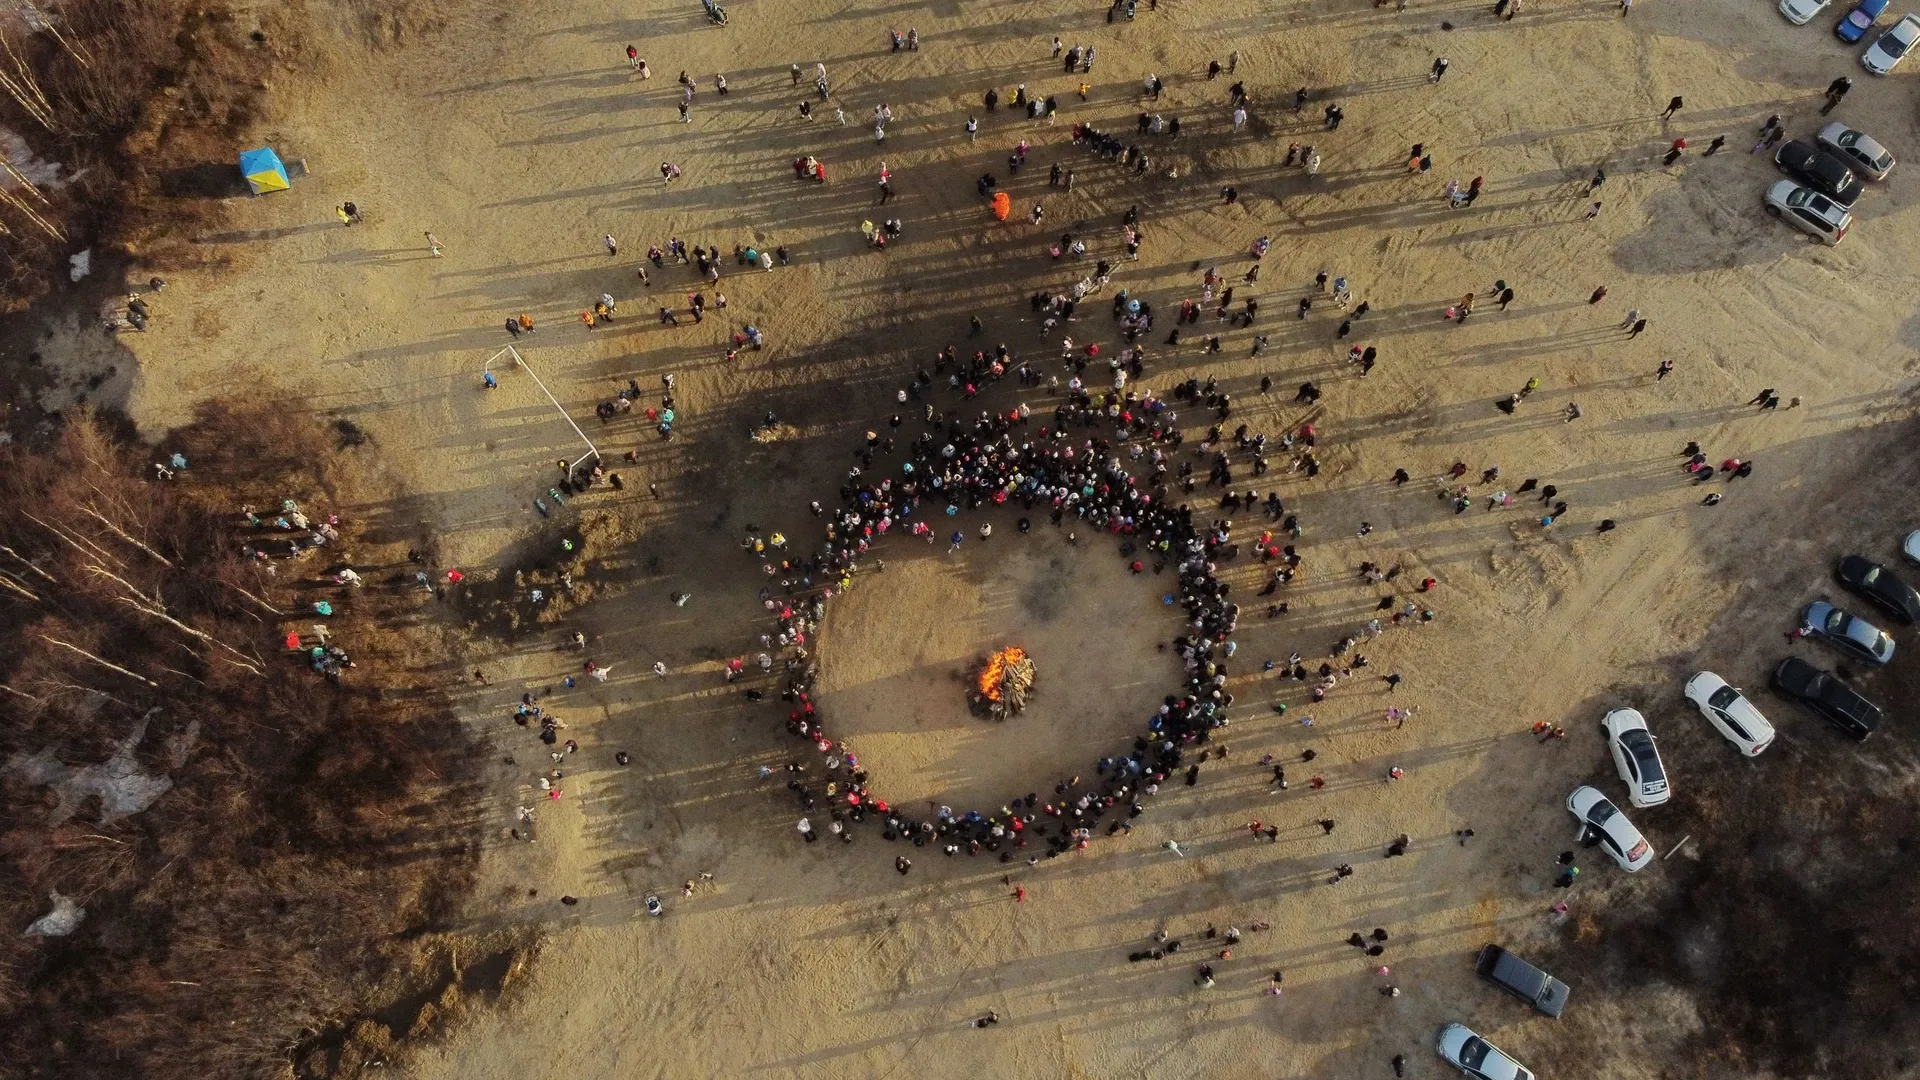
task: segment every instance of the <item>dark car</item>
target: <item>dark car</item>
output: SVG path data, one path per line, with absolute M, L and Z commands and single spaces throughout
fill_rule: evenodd
M 1486 944 L 1477 956 L 1476 969 L 1479 975 L 1531 1005 L 1543 1014 L 1556 1018 L 1560 1017 L 1570 991 L 1566 984 L 1495 944 Z
M 1837 579 L 1850 590 L 1871 601 L 1902 623 L 1910 625 L 1920 620 L 1920 593 L 1904 581 L 1896 577 L 1884 567 L 1858 555 L 1848 555 L 1839 562 L 1836 572 Z
M 1844 161 L 1805 141 L 1793 140 L 1782 145 L 1776 153 L 1774 162 L 1783 170 L 1801 179 L 1842 206 L 1852 207 L 1864 188 Z
M 1835 676 L 1797 657 L 1787 657 L 1773 672 L 1772 680 L 1774 687 L 1787 696 L 1797 699 L 1821 714 L 1852 739 L 1863 742 L 1881 726 L 1881 708 L 1865 698 Z

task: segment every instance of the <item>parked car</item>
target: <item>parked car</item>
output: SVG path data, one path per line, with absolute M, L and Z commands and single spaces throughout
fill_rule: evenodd
M 1874 181 L 1884 181 L 1896 163 L 1895 158 L 1885 147 L 1869 136 L 1838 122 L 1826 124 L 1815 136 L 1816 143 L 1824 149 L 1845 161 L 1856 174 Z
M 1769 747 L 1775 736 L 1774 727 L 1741 692 L 1712 671 L 1701 671 L 1692 676 L 1684 686 L 1684 692 L 1721 735 L 1740 749 L 1744 756 L 1756 757 Z
M 1793 25 L 1805 25 L 1829 6 L 1832 0 L 1780 0 L 1779 9 L 1782 15 Z
M 1903 552 L 1909 562 L 1920 566 L 1920 529 L 1908 534 L 1903 543 Z
M 1635 873 L 1653 860 L 1651 845 L 1621 811 L 1596 788 L 1584 785 L 1572 792 L 1567 801 L 1567 808 L 1581 825 L 1580 840 L 1596 836 L 1610 857 L 1625 870 Z
M 1892 659 L 1895 646 L 1890 636 L 1875 626 L 1825 601 L 1815 601 L 1806 608 L 1802 617 L 1802 625 L 1808 632 L 1808 636 L 1819 639 L 1843 653 L 1870 664 L 1885 665 Z
M 1843 206 L 1852 207 L 1864 189 L 1845 162 L 1807 142 L 1795 139 L 1782 144 L 1775 154 L 1776 165 Z
M 1436 1052 L 1446 1061 L 1464 1074 L 1477 1080 L 1534 1080 L 1534 1074 L 1479 1035 L 1460 1023 L 1449 1023 L 1441 1028 L 1436 1037 Z
M 1566 984 L 1497 945 L 1489 943 L 1483 946 L 1476 959 L 1476 971 L 1483 978 L 1533 1006 L 1537 1011 L 1554 1018 L 1560 1018 L 1570 991 Z
M 1663 804 L 1670 799 L 1669 783 L 1652 734 L 1642 714 L 1630 707 L 1608 711 L 1601 723 L 1601 733 L 1606 740 L 1621 778 L 1628 785 L 1630 803 L 1641 808 Z
M 1841 559 L 1836 570 L 1836 576 L 1843 586 L 1869 600 L 1903 624 L 1910 625 L 1920 620 L 1920 593 L 1882 566 L 1858 555 L 1850 555 Z
M 1774 184 L 1766 191 L 1764 204 L 1768 213 L 1783 220 L 1829 246 L 1836 245 L 1844 238 L 1852 222 L 1851 212 L 1814 190 L 1784 179 Z
M 1862 0 L 1835 26 L 1835 33 L 1843 42 L 1856 43 L 1864 37 L 1887 7 L 1890 0 Z
M 1863 742 L 1881 727 L 1882 709 L 1833 675 L 1798 657 L 1788 657 L 1777 666 L 1772 675 L 1773 684 L 1780 692 L 1809 706 L 1854 740 Z
M 1864 68 L 1871 73 L 1883 76 L 1889 74 L 1920 41 L 1920 15 L 1908 14 L 1882 33 L 1870 47 L 1862 54 L 1861 61 Z

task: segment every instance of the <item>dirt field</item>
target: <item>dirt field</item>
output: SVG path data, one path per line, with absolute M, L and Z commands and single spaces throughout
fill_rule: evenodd
M 1746 994 L 1835 900 L 1896 886 L 1836 872 L 1902 850 L 1891 808 L 1910 796 L 1907 656 L 1864 686 L 1895 711 L 1884 734 L 1859 750 L 1761 687 L 1802 602 L 1826 594 L 1831 560 L 1853 549 L 1891 563 L 1909 527 L 1916 278 L 1913 163 L 1868 189 L 1844 244 L 1822 249 L 1760 212 L 1772 163 L 1746 151 L 1771 112 L 1807 138 L 1829 79 L 1857 79 L 1836 116 L 1918 160 L 1911 71 L 1873 80 L 1819 21 L 1796 29 L 1758 1 L 1529 2 L 1513 22 L 1478 4 L 1273 3 L 1238 9 L 1170 0 L 1126 23 L 1065 3 L 822 8 L 755 0 L 712 28 L 697 7 L 584 3 L 558 10 L 448 4 L 439 31 L 372 47 L 357 22 L 306 26 L 308 65 L 276 75 L 263 136 L 310 169 L 288 194 L 234 201 L 155 304 L 156 320 L 99 389 L 157 435 L 218 394 L 262 397 L 362 427 L 411 496 L 356 509 L 481 581 L 557 558 L 560 529 L 587 534 L 586 602 L 531 629 L 474 635 L 466 661 L 491 676 L 465 703 L 513 766 L 470 920 L 547 928 L 540 960 L 501 1009 L 421 1052 L 409 1075 L 485 1080 L 524 1076 L 1385 1076 L 1396 1052 L 1414 1076 L 1441 1076 L 1431 1034 L 1458 1018 L 1549 1076 L 1811 1075 L 1873 1068 L 1780 1019 L 1792 985 Z M 790 793 L 757 770 L 816 756 L 782 729 L 784 704 L 747 702 L 719 671 L 765 632 L 760 562 L 737 548 L 747 524 L 817 543 L 809 500 L 834 501 L 862 432 L 905 410 L 893 396 L 941 345 L 1008 345 L 1047 376 L 1062 371 L 1026 300 L 1086 275 L 1044 249 L 1069 230 L 1157 312 L 1144 387 L 1212 376 L 1270 441 L 1311 419 L 1323 469 L 1242 479 L 1300 516 L 1305 570 L 1272 620 L 1245 559 L 1223 569 L 1243 603 L 1229 759 L 1164 792 L 1130 835 L 1035 867 L 919 851 L 906 879 L 873 830 L 851 845 L 800 843 Z M 1012 511 L 990 517 L 994 541 L 955 558 L 900 538 L 831 610 L 822 633 L 823 707 L 894 799 L 966 803 L 1041 789 L 1124 746 L 1179 668 L 1155 649 L 1178 625 L 1106 543 L 1018 536 Z M 1593 725 L 1618 703 L 1646 711 L 1677 780 L 1674 804 L 1633 814 L 1660 852 L 1694 841 L 1631 880 L 1591 851 L 1571 892 L 1551 888 L 1576 783 L 1623 795 Z M 624 478 L 542 519 L 532 507 L 582 445 L 523 371 L 482 392 L 480 370 L 520 311 L 539 323 L 520 350 Z M 967 716 L 951 671 L 1007 639 L 1035 650 L 1043 692 L 1029 715 L 1002 726 Z M 1389 595 L 1436 612 L 1364 648 L 1370 664 L 1318 705 L 1261 663 L 1298 651 L 1315 667 Z M 1754 691 L 1782 741 L 1745 764 L 1679 698 L 1678 682 L 1705 666 Z M 650 243 L 785 246 L 793 265 L 751 273 L 724 259 L 726 310 L 688 318 L 689 267 L 637 270 Z M 1575 1000 L 1557 1027 L 1473 980 L 1468 957 L 1489 939 L 1554 962 Z M 507 837 L 548 751 L 509 714 L 533 689 L 581 743 L 532 843 Z M 1071 146 L 1075 121 L 1133 140 L 1142 79 L 1157 72 L 1179 139 L 1144 137 L 1156 169 L 1143 178 Z M 1262 306 L 1252 329 L 1202 319 L 1176 348 L 1161 343 L 1208 266 Z M 678 374 L 676 439 L 662 443 L 636 415 L 601 426 L 592 409 L 633 378 L 648 395 Z M 1820 987 L 1897 998 L 1904 943 L 1884 939 Z M 1685 444 L 1756 463 L 1753 478 L 1694 488 L 1679 471 Z M 1041 419 L 1059 395 L 1006 382 L 971 403 L 942 388 L 933 403 L 962 417 L 1027 400 Z M 1294 317 L 1323 267 L 1371 305 L 1344 341 L 1330 300 Z M 77 386 L 107 363 L 78 324 L 40 346 Z M 1057 126 L 980 108 L 980 94 L 1021 84 L 1062 104 Z M 1255 923 L 1209 991 L 1192 986 L 1207 927 Z M 1108 293 L 1089 299 L 1066 332 L 1118 352 Z M 1453 463 L 1502 472 L 1456 515 L 1441 490 Z M 1534 477 L 1571 505 L 1549 529 L 1534 493 L 1490 511 L 1487 497 Z M 1774 947 L 1732 957 L 1741 902 L 1767 909 Z M 973 186 L 989 170 L 1014 194 L 1013 220 L 993 222 Z M 566 688 L 575 629 L 612 677 Z M 1062 74 L 1053 35 L 1099 51 L 1091 76 Z M 1191 950 L 1159 963 L 1126 962 L 1162 926 Z M 906 230 L 883 254 L 867 249 L 858 226 L 888 215 Z M 1800 829 L 1813 838 L 1732 872 L 1727 860 Z M 726 333 L 750 321 L 770 347 L 725 361 Z M 827 64 L 834 99 L 798 118 L 816 60 Z M 1137 262 L 1122 258 L 1121 214 L 1137 205 L 1146 238 Z M 1243 79 L 1254 100 L 1248 131 L 1233 132 L 1225 92 Z M 606 291 L 621 317 L 590 333 L 577 316 Z M 1378 925 L 1393 935 L 1378 961 L 1343 942 Z M 787 162 L 812 153 L 833 182 L 796 184 Z M 1289 792 L 1271 793 L 1261 755 L 1295 763 Z M 1472 207 L 1448 209 L 1442 187 L 1487 181 Z M 690 125 L 677 123 L 679 71 L 698 81 Z M 771 409 L 789 434 L 764 445 L 745 433 Z M 1293 142 L 1322 154 L 1318 177 L 1283 163 Z M 1823 942 L 1866 949 L 1872 926 L 1848 924 Z M 918 29 L 921 51 L 888 53 L 888 27 Z M 1344 359 L 1353 343 L 1381 350 L 1365 380 Z M 1507 416 L 1494 403 L 1537 377 L 1541 390 Z M 1362 581 L 1362 561 L 1405 568 L 1391 585 Z M 1902 1011 L 1832 1015 L 1900 1031 Z M 1238 72 L 1208 82 L 1205 64 L 1239 50 Z M 1470 291 L 1479 302 L 1462 325 L 1441 313 Z M 628 41 L 653 65 L 644 83 L 626 69 Z M 1045 184 L 1053 162 L 1076 171 L 1071 193 Z M 1533 722 L 1564 724 L 1569 738 L 1536 744 Z M 896 117 L 877 146 L 870 116 L 884 102 Z M 1275 845 L 1248 838 L 1253 817 L 1281 828 Z M 1034 148 L 1018 177 L 1004 163 L 1021 138 Z M 367 220 L 342 228 L 332 208 L 351 199 Z M 1743 405 L 1769 386 L 1798 408 Z M 1248 244 L 1274 238 L 1252 286 Z M 1434 155 L 1432 172 L 1408 173 L 1413 143 Z M 1385 721 L 1389 703 L 1419 708 L 1403 729 Z M 1310 379 L 1326 394 L 1311 410 L 1292 391 Z M 1190 451 L 1210 422 L 1186 408 Z M 883 159 L 899 197 L 878 207 Z M 1792 809 L 1834 785 L 1842 803 Z

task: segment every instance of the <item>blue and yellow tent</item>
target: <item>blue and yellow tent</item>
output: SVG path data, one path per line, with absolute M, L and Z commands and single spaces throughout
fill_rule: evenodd
M 255 194 L 289 189 L 290 181 L 285 166 L 274 150 L 268 147 L 242 152 L 239 156 L 240 169 Z

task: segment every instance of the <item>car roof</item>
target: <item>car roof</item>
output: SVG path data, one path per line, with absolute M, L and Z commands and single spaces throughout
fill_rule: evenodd
M 1782 164 L 1798 165 L 1810 160 L 1820 151 L 1812 144 L 1796 138 L 1783 144 L 1776 153 L 1776 160 Z
M 1891 0 L 1861 0 L 1855 10 L 1864 13 L 1869 13 L 1877 16 L 1885 10 Z

